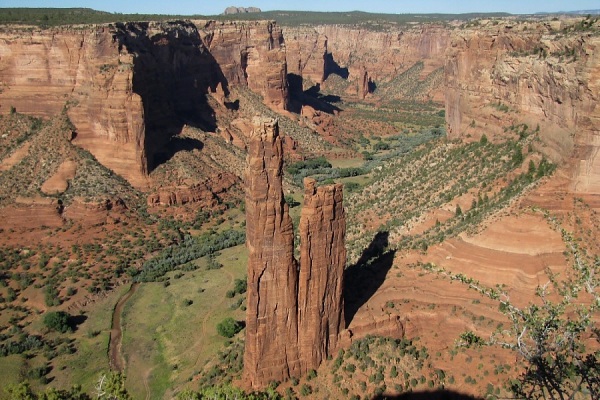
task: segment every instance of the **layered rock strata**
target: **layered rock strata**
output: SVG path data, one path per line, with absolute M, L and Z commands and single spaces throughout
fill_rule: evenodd
M 203 41 L 219 66 L 227 82 L 231 85 L 240 85 L 245 86 L 262 95 L 266 104 L 277 110 L 286 110 L 288 106 L 288 92 L 286 51 L 282 29 L 273 21 L 235 22 L 195 21 L 201 28 Z
M 0 113 L 9 113 L 13 106 L 18 112 L 49 118 L 65 109 L 78 131 L 74 143 L 89 150 L 102 164 L 123 176 L 136 187 L 146 187 L 148 173 L 165 159 L 164 149 L 170 138 L 180 132 L 185 124 L 213 132 L 217 129 L 215 112 L 207 102 L 206 93 L 222 92 L 226 96 L 231 85 L 244 85 L 262 96 L 270 107 L 283 110 L 287 107 L 287 77 L 284 42 L 281 31 L 275 23 L 266 21 L 249 23 L 203 23 L 200 30 L 190 21 L 142 22 L 87 27 L 82 29 L 69 28 L 4 30 L 0 35 Z
M 600 37 L 572 27 L 581 23 L 581 19 L 546 22 L 508 22 L 455 32 L 446 60 L 445 72 L 446 90 L 446 116 L 448 136 L 452 138 L 472 138 L 476 140 L 483 134 L 506 136 L 506 129 L 521 123 L 529 124 L 530 132 L 538 127 L 543 152 L 554 161 L 564 161 L 573 164 L 570 189 L 578 193 L 600 194 L 600 109 L 599 105 Z
M 304 183 L 305 188 L 304 203 L 301 214 L 299 230 L 300 234 L 300 259 L 301 263 L 299 280 L 298 305 L 299 349 L 301 357 L 301 372 L 304 373 L 317 366 L 336 348 L 340 333 L 345 327 L 343 299 L 343 277 L 346 261 L 345 238 L 345 212 L 343 206 L 343 185 L 339 184 L 317 187 L 315 179 L 305 178 Z
M 236 184 L 239 179 L 233 174 L 225 172 L 216 174 L 202 182 L 189 186 L 167 187 L 160 188 L 157 192 L 148 196 L 147 201 L 147 205 L 151 207 L 181 205 L 189 203 L 195 203 L 200 207 L 205 207 L 210 208 L 216 206 L 221 200 L 220 196 L 224 195 L 230 188 Z
M 294 234 L 288 206 L 284 200 L 282 181 L 283 155 L 282 143 L 276 120 L 254 119 L 255 128 L 248 147 L 248 168 L 246 174 L 246 243 L 248 250 L 248 278 L 247 301 L 246 336 L 244 360 L 244 380 L 252 387 L 261 387 L 271 381 L 279 381 L 300 374 L 298 344 L 298 303 L 297 299 L 298 285 L 298 267 L 293 255 L 294 247 Z
M 287 51 L 288 73 L 296 75 L 313 84 L 322 84 L 331 75 L 338 75 L 348 82 L 347 94 L 363 98 L 369 92 L 368 83 L 374 83 L 378 85 L 388 82 L 417 65 L 419 66 L 416 76 L 410 78 L 425 80 L 443 68 L 446 51 L 451 39 L 451 30 L 445 27 L 432 25 L 419 25 L 404 29 L 394 28 L 384 31 L 374 31 L 357 27 L 337 25 L 324 25 L 311 27 L 285 27 L 284 32 Z M 432 90 L 427 93 L 428 98 L 443 102 L 443 92 L 441 84 L 432 84 Z
M 336 347 L 340 332 L 344 328 L 343 305 L 343 273 L 346 261 L 345 245 L 345 220 L 341 184 L 316 188 L 314 180 L 307 180 L 304 206 L 300 223 L 301 249 L 300 271 L 293 255 L 294 247 L 293 228 L 282 190 L 283 147 L 276 120 L 257 118 L 248 149 L 248 167 L 246 175 L 246 217 L 248 257 L 248 282 L 244 379 L 250 388 L 261 388 L 273 381 L 281 381 L 293 376 L 299 376 L 318 366 Z

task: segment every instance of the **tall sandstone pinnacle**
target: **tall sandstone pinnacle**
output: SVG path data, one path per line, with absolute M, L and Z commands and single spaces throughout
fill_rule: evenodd
M 273 381 L 280 381 L 303 374 L 319 365 L 337 346 L 339 334 L 345 325 L 343 314 L 343 273 L 346 261 L 345 241 L 345 213 L 343 207 L 342 185 L 316 187 L 316 181 L 305 179 L 305 197 L 300 226 L 301 246 L 300 270 L 294 256 L 294 234 L 288 206 L 284 200 L 282 184 L 283 150 L 277 120 L 256 118 L 248 149 L 248 168 L 246 174 L 246 220 L 248 256 L 248 281 L 245 352 L 243 377 L 246 384 L 253 389 L 261 388 Z
M 298 304 L 299 346 L 301 358 L 301 374 L 317 367 L 336 348 L 339 334 L 346 327 L 343 312 L 343 274 L 346 262 L 345 237 L 345 212 L 343 208 L 343 185 L 339 184 L 317 187 L 315 179 L 305 178 L 304 206 L 302 210 L 299 229 L 301 243 L 300 247 L 301 263 L 299 282 Z
M 259 387 L 271 381 L 283 379 L 298 374 L 299 360 L 297 344 L 298 339 L 297 302 L 298 280 L 297 263 L 293 255 L 294 247 L 293 228 L 288 206 L 284 200 L 282 184 L 283 150 L 276 120 L 255 118 L 253 131 L 248 148 L 248 168 L 246 172 L 246 227 L 248 255 L 248 281 L 245 354 L 244 355 L 244 379 L 253 387 Z

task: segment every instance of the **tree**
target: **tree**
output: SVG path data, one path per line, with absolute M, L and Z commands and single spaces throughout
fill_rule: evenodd
M 228 317 L 220 322 L 217 326 L 217 332 L 222 336 L 227 338 L 231 338 L 243 329 L 243 327 L 241 323 L 237 321 L 230 317 Z
M 457 204 L 456 207 L 455 212 L 455 216 L 458 217 L 462 215 L 463 214 L 460 205 Z
M 125 382 L 126 378 L 125 375 L 120 373 L 111 371 L 110 373 L 100 375 L 94 388 L 98 399 L 115 400 L 131 400 L 131 397 L 125 387 Z
M 477 347 L 481 346 L 485 343 L 483 339 L 482 338 L 471 331 L 465 331 L 467 332 L 463 332 L 460 336 L 460 339 L 458 343 L 459 346 L 468 347 Z
M 70 315 L 63 311 L 52 311 L 45 314 L 43 319 L 43 323 L 48 329 L 56 331 L 61 333 L 65 333 L 71 329 L 69 322 Z
M 8 398 L 12 400 L 91 400 L 90 396 L 82 392 L 80 386 L 74 386 L 69 390 L 65 390 L 53 388 L 49 388 L 44 392 L 37 394 L 33 392 L 28 382 L 22 382 L 16 385 L 9 385 L 5 390 L 8 395 Z
M 594 261 L 590 262 L 584 259 L 585 252 L 580 252 L 573 238 L 563 229 L 563 238 L 569 246 L 574 257 L 574 265 L 568 276 L 563 280 L 559 280 L 557 276 L 548 270 L 549 282 L 536 290 L 537 302 L 522 308 L 513 305 L 505 292 L 500 309 L 508 316 L 512 323 L 509 331 L 502 332 L 502 336 L 510 340 L 500 343 L 518 352 L 527 363 L 526 371 L 517 379 L 510 382 L 510 388 L 516 397 L 532 399 L 572 399 L 581 396 L 588 398 L 600 398 L 600 351 L 593 352 L 586 348 L 584 339 L 594 339 L 600 343 L 600 332 L 595 328 L 593 316 L 600 306 L 600 258 L 596 257 Z

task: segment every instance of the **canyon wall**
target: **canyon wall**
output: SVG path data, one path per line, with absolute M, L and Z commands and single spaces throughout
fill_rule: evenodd
M 526 123 L 532 131 L 539 127 L 542 151 L 555 162 L 565 162 L 571 164 L 570 190 L 583 193 L 600 194 L 600 160 L 598 153 L 600 142 L 600 107 L 596 105 L 600 99 L 600 38 L 588 32 L 569 31 L 570 21 L 545 22 L 508 22 L 471 29 L 458 30 L 454 33 L 451 46 L 446 57 L 446 119 L 449 138 L 478 139 L 484 133 L 492 138 L 497 135 L 506 136 L 505 130 L 512 125 Z
M 343 312 L 343 273 L 346 262 L 345 239 L 345 218 L 341 184 L 316 188 L 314 179 L 305 181 L 305 199 L 300 224 L 301 250 L 300 271 L 294 256 L 294 234 L 288 207 L 284 200 L 282 185 L 283 149 L 277 120 L 256 118 L 254 130 L 248 146 L 248 165 L 246 175 L 246 242 L 248 250 L 248 276 L 246 336 L 243 379 L 250 388 L 262 388 L 271 382 L 300 376 L 312 369 L 316 369 L 324 359 L 331 355 L 337 344 L 340 332 L 345 328 Z
M 312 27 L 285 27 L 284 33 L 288 55 L 288 71 L 312 82 L 322 84 L 326 78 L 332 74 L 338 75 L 352 84 L 347 93 L 363 98 L 366 85 L 369 81 L 379 84 L 387 82 L 416 65 L 416 77 L 422 80 L 443 68 L 445 52 L 450 42 L 451 30 L 445 27 L 432 25 L 420 25 L 404 29 L 394 28 L 377 31 L 342 25 L 323 25 Z M 438 86 L 438 90 L 431 94 L 431 98 L 438 101 L 443 101 L 442 91 Z M 439 84 L 442 76 L 440 72 Z
M 232 85 L 243 85 L 262 95 L 266 104 L 273 108 L 281 111 L 287 109 L 288 95 L 286 54 L 282 29 L 274 21 L 234 22 L 195 21 L 202 31 L 202 38 L 210 52 L 220 67 L 227 81 Z
M 229 85 L 244 85 L 262 95 L 266 104 L 276 109 L 285 109 L 287 102 L 287 78 L 283 37 L 279 28 L 273 22 L 204 24 L 200 32 L 192 22 L 131 23 L 81 28 L 28 29 L 6 29 L 0 32 L 0 112 L 8 114 L 13 106 L 19 112 L 47 118 L 66 109 L 77 131 L 75 143 L 89 150 L 101 163 L 123 176 L 136 186 L 145 187 L 147 174 L 166 157 L 164 148 L 172 136 L 178 134 L 186 123 L 210 132 L 216 129 L 215 111 L 207 104 L 206 93 L 221 90 L 227 95 Z
M 145 169 L 143 108 L 140 96 L 132 91 L 133 68 L 131 55 L 120 54 L 112 29 L 106 26 L 82 29 L 19 30 L 5 30 L 0 35 L 0 80 L 2 87 L 0 91 L 0 112 L 7 113 L 12 106 L 19 112 L 42 117 L 52 117 L 68 107 L 70 116 L 77 128 L 78 137 L 75 141 L 92 151 L 101 162 L 138 184 L 142 184 L 143 166 Z

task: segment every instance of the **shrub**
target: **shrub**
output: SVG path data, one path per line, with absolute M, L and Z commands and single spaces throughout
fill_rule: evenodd
M 241 323 L 237 321 L 230 317 L 228 317 L 220 322 L 217 326 L 217 332 L 222 336 L 227 338 L 231 338 L 243 329 L 243 327 Z
M 467 332 L 463 332 L 460 336 L 460 339 L 463 345 L 466 347 L 483 346 L 481 345 L 485 344 L 484 340 L 473 332 L 471 331 L 465 331 Z
M 63 311 L 51 311 L 46 314 L 43 319 L 43 323 L 48 329 L 56 331 L 61 333 L 65 333 L 71 330 L 69 325 L 69 321 L 70 315 Z
M 301 386 L 300 393 L 303 396 L 307 396 L 311 394 L 312 394 L 312 387 L 309 385 L 305 384 Z

